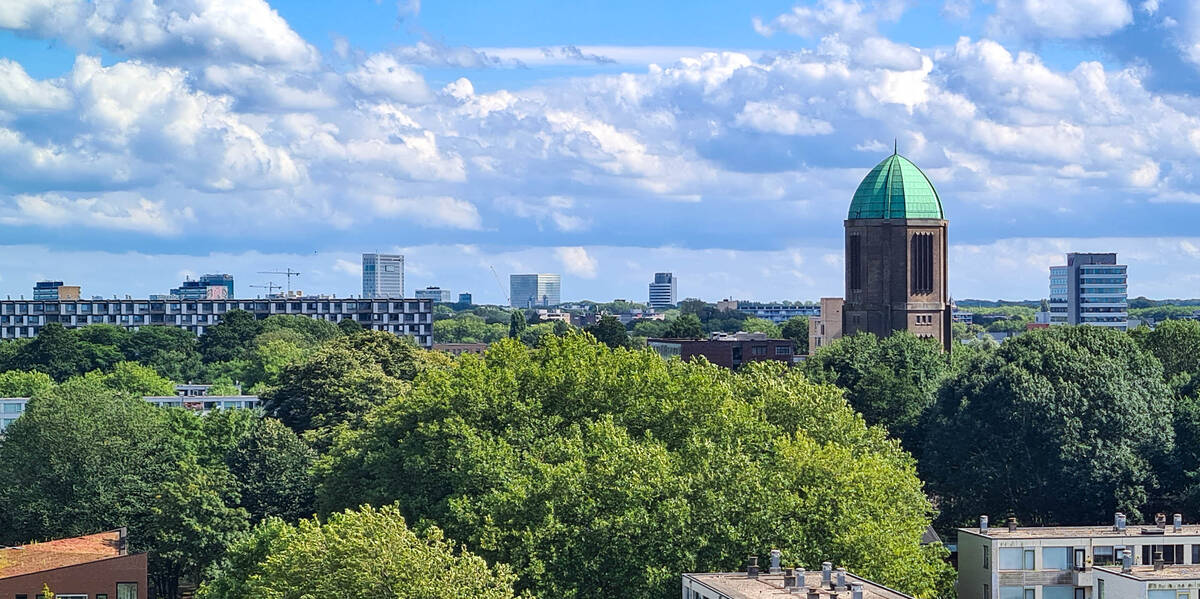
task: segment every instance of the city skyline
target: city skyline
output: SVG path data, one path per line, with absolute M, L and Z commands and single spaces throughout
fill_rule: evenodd
M 1200 13 L 1166 3 L 1095 0 L 1087 18 L 1016 2 L 760 2 L 676 9 L 629 4 L 550 8 L 524 2 L 463 12 L 452 5 L 373 3 L 344 7 L 255 0 L 229 7 L 197 1 L 188 32 L 168 27 L 184 8 L 155 5 L 140 14 L 90 14 L 86 3 L 44 19 L 48 0 L 35 0 L 1 12 L 0 125 L 10 140 L 0 178 L 0 290 L 15 297 L 41 277 L 79 282 L 90 295 L 162 293 L 158 281 L 211 271 L 239 273 L 248 284 L 267 282 L 245 274 L 289 265 L 305 273 L 297 286 L 350 296 L 358 286 L 344 265 L 367 248 L 410 255 L 412 283 L 473 291 L 480 302 L 504 303 L 488 272 L 562 272 L 569 298 L 641 297 L 648 274 L 671 270 L 686 281 L 679 297 L 767 300 L 837 295 L 841 278 L 839 222 L 856 182 L 894 146 L 925 168 L 955 217 L 950 243 L 951 294 L 956 297 L 1031 299 L 1045 295 L 1042 273 L 1065 252 L 1118 252 L 1137 271 L 1129 293 L 1157 297 L 1200 297 L 1200 252 L 1192 229 L 1200 197 L 1188 186 L 1200 148 L 1200 120 L 1189 114 L 1200 60 L 1192 51 Z M 89 275 L 114 264 L 103 282 Z M 538 26 L 520 27 L 536 11 Z

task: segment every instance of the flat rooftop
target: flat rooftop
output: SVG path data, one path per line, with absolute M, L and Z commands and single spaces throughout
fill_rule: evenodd
M 1164 528 L 1158 528 L 1153 525 L 1127 525 L 1124 531 L 1115 531 L 1112 525 L 1079 526 L 1020 527 L 1011 533 L 1004 524 L 997 527 L 990 527 L 987 532 L 982 532 L 976 527 L 956 529 L 961 533 L 966 533 L 996 539 L 1078 538 L 1090 537 L 1120 539 L 1133 539 L 1160 536 L 1200 536 L 1200 524 L 1183 525 L 1180 532 L 1176 532 L 1170 523 Z
M 774 574 L 762 573 L 756 578 L 749 578 L 745 572 L 731 573 L 696 573 L 683 575 L 730 599 L 770 599 L 788 597 L 792 599 L 805 598 L 805 594 L 792 594 L 785 590 L 783 584 L 783 574 Z M 848 573 L 847 584 L 863 583 L 863 599 L 913 599 L 911 596 L 895 591 Z M 806 571 L 805 583 L 808 588 L 821 587 L 821 571 Z M 840 595 L 827 587 L 821 590 L 821 597 L 825 599 L 837 596 L 843 599 L 849 596 L 849 591 L 840 591 Z M 836 571 L 832 577 L 836 583 Z
M 1162 570 L 1155 570 L 1152 565 L 1139 565 L 1133 567 L 1130 573 L 1122 572 L 1120 566 L 1113 566 L 1095 567 L 1096 570 L 1144 581 L 1171 580 L 1200 580 L 1200 565 L 1166 565 Z

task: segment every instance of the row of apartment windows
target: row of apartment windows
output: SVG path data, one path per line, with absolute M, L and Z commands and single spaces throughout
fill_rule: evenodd
M 1171 544 L 1166 545 L 1141 545 L 1141 564 L 1152 564 L 1159 555 L 1165 564 L 1185 564 L 1185 547 L 1190 548 L 1191 564 L 1200 564 L 1200 545 Z M 999 548 L 997 566 L 999 570 L 1035 570 L 1035 548 Z M 1042 570 L 1056 570 L 1065 571 L 1073 568 L 1072 553 L 1083 553 L 1085 550 L 1068 547 L 1042 547 Z M 1092 548 L 1094 566 L 1113 565 L 1119 563 L 1119 554 L 1127 547 L 1118 545 L 1110 546 L 1098 546 Z M 984 546 L 982 556 L 983 568 L 991 570 L 990 547 Z M 1081 555 L 1077 558 L 1082 561 Z
M 1042 599 L 1085 599 L 1085 589 L 1071 586 L 1042 586 Z M 999 586 L 999 599 L 1036 599 L 1036 589 L 1031 587 L 1015 586 Z M 991 598 L 991 589 L 990 584 L 984 584 L 984 597 Z
M 8 301 L 0 304 L 0 314 L 40 314 L 44 313 L 83 314 L 133 313 L 149 311 L 153 312 L 200 313 L 222 313 L 235 309 L 264 312 L 268 311 L 283 312 L 317 311 L 326 312 L 361 311 L 420 311 L 420 303 L 415 302 L 225 302 L 168 303 L 148 302 L 78 303 L 29 303 Z
M 1101 298 L 1083 297 L 1080 299 L 1080 303 L 1125 303 L 1127 299 L 1127 296 L 1122 294 L 1114 296 Z
M 1081 270 L 1082 274 L 1125 274 L 1126 270 L 1122 268 L 1106 267 L 1108 268 L 1087 267 L 1083 267 Z
M 1081 289 L 1081 294 L 1123 294 L 1127 291 L 1126 287 L 1089 287 Z
M 1103 284 L 1126 284 L 1126 278 L 1115 277 L 1117 278 L 1089 278 L 1080 282 L 1082 285 Z

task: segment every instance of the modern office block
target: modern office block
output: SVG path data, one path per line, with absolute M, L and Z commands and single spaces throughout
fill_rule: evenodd
M 649 283 L 649 305 L 654 308 L 664 308 L 676 305 L 677 283 L 677 278 L 671 273 L 667 272 L 665 273 L 655 273 L 653 282 Z
M 559 274 L 516 274 L 510 275 L 510 303 L 511 307 L 525 308 L 555 306 L 561 303 L 561 279 Z
M 35 284 L 33 291 L 33 299 L 38 300 L 79 299 L 81 291 L 80 286 L 66 285 L 61 281 L 40 281 Z
M 184 280 L 179 287 L 170 290 L 170 295 L 174 296 L 179 299 L 227 299 L 235 297 L 234 292 L 234 283 L 232 275 L 226 274 L 204 274 L 197 280 Z
M 108 324 L 131 329 L 149 325 L 174 326 L 202 335 L 206 328 L 218 323 L 222 314 L 235 309 L 250 311 L 260 320 L 276 314 L 300 315 L 335 322 L 354 320 L 364 328 L 411 336 L 417 344 L 426 348 L 432 348 L 432 301 L 420 299 L 356 300 L 351 299 L 294 297 L 247 300 L 132 300 L 73 300 L 47 301 L 25 300 L 0 300 L 0 339 L 35 337 L 42 327 L 54 322 L 72 328 L 95 324 Z
M 473 301 L 472 293 L 459 293 L 458 296 L 458 301 L 457 303 L 465 305 L 472 305 Z
M 1066 265 L 1050 267 L 1049 322 L 1053 325 L 1067 324 L 1101 326 L 1128 330 L 1127 265 L 1117 264 L 1117 253 L 1068 253 Z
M 434 286 L 419 290 L 415 291 L 415 297 L 419 299 L 428 299 L 436 303 L 453 303 L 451 290 L 441 288 Z
M 362 256 L 362 297 L 367 299 L 378 298 L 404 298 L 404 255 L 365 253 Z

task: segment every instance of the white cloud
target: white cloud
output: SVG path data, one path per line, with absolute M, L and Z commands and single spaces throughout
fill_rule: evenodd
M 33 80 L 20 64 L 8 59 L 0 58 L 0 110 L 28 111 L 33 110 L 66 109 L 72 102 L 65 90 L 49 82 Z
M 1131 23 L 1133 19 L 1132 9 L 1126 0 L 997 0 L 994 12 L 988 23 L 990 29 L 994 34 L 1039 38 L 1075 39 L 1104 36 L 1122 28 Z
M 78 227 L 143 232 L 155 235 L 167 235 L 178 233 L 184 223 L 194 219 L 190 209 L 171 210 L 162 202 L 151 201 L 144 198 L 115 195 L 104 197 L 91 197 L 69 198 L 52 193 L 39 195 L 25 194 L 19 195 L 4 203 L 5 209 L 0 215 L 0 223 L 11 225 L 38 225 L 58 228 L 65 227 Z
M 380 53 L 372 55 L 353 72 L 347 75 L 348 82 L 362 92 L 369 95 L 377 96 L 409 104 L 420 104 L 430 100 L 431 94 L 423 78 L 411 68 L 400 63 L 395 56 Z
M 481 228 L 481 218 L 475 206 L 470 202 L 450 197 L 405 198 L 378 196 L 370 199 L 370 204 L 377 215 L 388 217 L 404 216 L 433 227 L 444 227 L 475 230 Z
M 596 277 L 597 263 L 595 259 L 590 256 L 585 248 L 581 247 L 560 247 L 555 249 L 555 255 L 560 262 L 567 273 L 584 278 L 591 279 Z
M 736 125 L 766 133 L 775 133 L 785 135 L 825 135 L 833 132 L 833 128 L 828 122 L 804 116 L 793 110 L 786 109 L 767 102 L 747 102 L 733 120 Z

